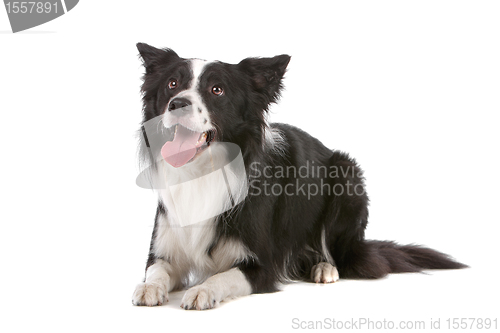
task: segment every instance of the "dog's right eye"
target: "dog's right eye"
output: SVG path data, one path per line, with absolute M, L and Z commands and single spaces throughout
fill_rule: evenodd
M 177 80 L 173 79 L 174 80 L 170 80 L 168 84 L 168 88 L 171 90 L 175 89 L 176 87 L 177 89 L 178 84 Z

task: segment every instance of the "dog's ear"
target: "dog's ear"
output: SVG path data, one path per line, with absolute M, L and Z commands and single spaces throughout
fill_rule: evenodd
M 173 50 L 169 49 L 159 49 L 144 43 L 137 43 L 136 45 L 143 60 L 144 67 L 146 68 L 146 72 L 148 73 L 152 72 L 157 64 L 168 62 L 175 59 L 178 59 L 179 57 Z
M 283 77 L 286 71 L 287 66 L 291 58 L 289 55 L 280 55 L 270 58 L 248 58 L 241 61 L 238 65 L 240 70 L 248 74 L 251 78 L 251 82 L 254 89 L 259 92 L 265 94 L 268 98 L 268 103 L 275 102 L 279 98 L 280 91 L 283 87 L 282 82 Z

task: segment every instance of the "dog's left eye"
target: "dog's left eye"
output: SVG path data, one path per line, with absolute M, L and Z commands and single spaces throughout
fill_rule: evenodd
M 224 94 L 224 90 L 220 87 L 218 86 L 214 86 L 212 89 L 212 93 L 218 96 L 220 96 Z
M 178 84 L 177 80 L 173 79 L 169 81 L 168 86 L 169 89 L 172 90 L 176 88 L 177 88 Z

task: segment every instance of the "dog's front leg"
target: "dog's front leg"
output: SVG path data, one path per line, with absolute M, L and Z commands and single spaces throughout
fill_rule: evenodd
M 145 282 L 138 285 L 136 288 L 132 298 L 132 303 L 135 305 L 144 306 L 151 306 L 162 305 L 163 303 L 168 301 L 168 293 L 172 290 L 176 283 L 175 276 L 168 273 L 172 271 L 169 263 L 161 259 L 156 259 L 155 263 L 147 268 Z
M 239 268 L 233 268 L 229 270 L 212 276 L 203 283 L 201 285 L 195 286 L 187 290 L 182 299 L 181 306 L 185 309 L 192 309 L 201 310 L 210 309 L 217 306 L 223 300 L 240 296 L 248 295 L 252 293 L 252 289 L 250 284 Z

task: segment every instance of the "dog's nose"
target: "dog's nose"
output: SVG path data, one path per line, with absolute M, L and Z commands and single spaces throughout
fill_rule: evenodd
M 170 103 L 168 107 L 168 111 L 172 111 L 183 108 L 187 111 L 192 104 L 190 100 L 186 98 L 180 97 L 176 97 L 178 98 L 174 98 Z

